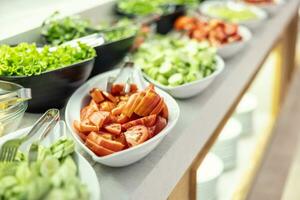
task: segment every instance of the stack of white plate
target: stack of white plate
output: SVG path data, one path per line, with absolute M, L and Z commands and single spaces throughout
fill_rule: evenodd
M 219 158 L 215 155 L 211 153 L 209 153 L 205 158 L 199 168 L 197 172 L 197 199 L 200 200 L 213 200 L 217 199 L 217 186 L 218 180 L 223 171 L 223 164 L 220 158 Z
M 253 134 L 255 130 L 254 129 L 254 112 L 257 107 L 257 101 L 256 97 L 252 94 L 246 94 L 241 101 L 236 110 L 235 118 L 242 124 L 242 131 L 241 135 L 244 136 Z
M 237 145 L 240 133 L 241 133 L 242 128 L 240 122 L 233 118 L 231 118 L 227 123 L 221 133 L 215 145 L 213 146 L 212 151 L 214 153 L 219 157 L 220 157 L 224 164 L 224 170 L 228 170 L 233 168 L 236 166 L 237 158 Z

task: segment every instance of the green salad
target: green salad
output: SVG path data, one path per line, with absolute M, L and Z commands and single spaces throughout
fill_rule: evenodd
M 247 7 L 239 7 L 239 9 L 234 9 L 230 7 L 227 5 L 222 5 L 224 6 L 219 6 L 211 7 L 208 9 L 208 13 L 211 15 L 224 19 L 231 22 L 238 23 L 244 21 L 253 20 L 258 18 L 257 14 L 254 11 Z
M 177 86 L 192 82 L 201 79 L 210 75 L 216 70 L 216 48 L 210 47 L 208 43 L 200 43 L 197 41 L 186 38 L 179 39 L 174 37 L 156 36 L 155 38 L 142 44 L 138 51 L 133 55 L 134 59 L 135 65 L 141 68 L 146 75 L 163 85 L 170 86 Z
M 27 76 L 38 75 L 44 72 L 60 68 L 80 62 L 84 60 L 90 59 L 96 56 L 96 52 L 93 48 L 81 43 L 78 43 L 78 47 L 64 46 L 59 46 L 52 50 L 49 45 L 42 48 L 37 48 L 35 44 L 21 43 L 14 47 L 9 46 L 5 45 L 0 46 L 0 76 Z
M 105 42 L 110 42 L 120 40 L 132 36 L 137 32 L 137 28 L 131 20 L 127 19 L 122 19 L 115 23 L 114 24 L 108 23 L 97 26 L 92 25 L 88 20 L 84 19 L 77 15 L 60 18 L 58 12 L 56 12 L 46 20 L 43 24 L 41 33 L 45 38 L 48 43 L 52 45 L 58 45 L 68 41 L 89 35 L 95 33 L 103 33 Z M 106 29 L 111 31 L 105 31 Z
M 64 42 L 68 41 L 85 36 L 91 34 L 95 32 L 94 30 L 90 29 L 91 25 L 90 21 L 83 19 L 79 16 L 75 15 L 62 18 L 59 17 L 60 13 L 56 12 L 52 15 L 43 23 L 41 32 L 42 34 L 45 38 L 47 42 L 54 45 L 58 45 L 63 43 Z
M 65 138 L 61 138 L 49 147 L 39 146 L 37 161 L 29 164 L 26 155 L 20 152 L 18 153 L 16 162 L 10 163 L 0 163 L 0 199 L 3 200 L 60 200 L 89 200 L 89 194 L 86 185 L 82 184 L 78 176 L 78 170 L 75 162 L 72 157 L 72 153 L 74 152 L 74 141 Z
M 136 15 L 143 16 L 155 13 L 160 13 L 164 12 L 163 4 L 164 5 L 168 4 L 187 5 L 196 5 L 200 1 L 196 0 L 153 0 L 149 1 L 145 0 L 119 0 L 117 5 L 119 10 L 127 14 L 131 14 Z
M 119 40 L 133 36 L 138 32 L 138 27 L 134 24 L 132 20 L 125 18 L 123 19 L 121 19 L 114 24 L 113 25 L 109 23 L 103 23 L 95 28 L 99 29 L 97 30 L 108 30 L 104 32 L 103 31 L 104 38 L 106 43 L 111 42 L 117 41 Z

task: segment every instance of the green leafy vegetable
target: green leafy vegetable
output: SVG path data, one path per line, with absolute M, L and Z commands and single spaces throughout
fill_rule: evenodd
M 164 5 L 168 4 L 187 5 L 195 5 L 200 1 L 196 0 L 153 0 L 149 1 L 145 0 L 119 0 L 118 3 L 118 9 L 123 12 L 127 14 L 132 14 L 142 16 L 151 14 L 156 13 L 160 13 L 164 12 L 163 4 Z
M 104 32 L 103 33 L 105 41 L 106 42 L 111 42 L 116 41 L 133 36 L 138 32 L 138 27 L 135 25 L 134 24 L 132 20 L 125 18 L 118 21 L 114 24 L 113 25 L 109 23 L 103 23 L 96 28 L 99 30 L 108 30 Z
M 164 85 L 172 86 L 176 86 L 195 81 L 211 75 L 216 69 L 216 50 L 207 43 L 200 43 L 197 41 L 186 38 L 179 39 L 174 37 L 158 36 L 141 45 L 134 57 L 135 64 L 143 70 L 143 72 L 153 79 Z
M 60 139 L 49 147 L 39 146 L 38 154 L 38 158 L 36 162 L 29 164 L 25 155 L 19 152 L 19 161 L 12 163 L 0 163 L 0 200 L 35 200 L 42 199 L 51 200 L 55 199 L 72 200 L 86 200 L 90 198 L 86 186 L 82 184 L 77 175 L 77 167 L 71 155 L 74 151 L 74 141 L 63 138 Z
M 48 46 L 38 49 L 35 44 L 22 43 L 14 47 L 11 47 L 7 45 L 0 46 L 0 76 L 27 76 L 38 75 L 44 72 L 60 68 L 86 60 L 92 58 L 96 56 L 95 50 L 91 47 L 84 44 L 78 43 L 78 47 L 64 46 L 59 46 L 53 50 Z
M 47 42 L 54 45 L 58 45 L 68 41 L 88 35 L 93 33 L 96 31 L 91 29 L 91 24 L 89 20 L 83 19 L 79 16 L 75 15 L 62 18 L 60 18 L 59 14 L 60 13 L 56 12 L 48 18 L 44 23 L 42 27 L 42 35 L 46 38 Z

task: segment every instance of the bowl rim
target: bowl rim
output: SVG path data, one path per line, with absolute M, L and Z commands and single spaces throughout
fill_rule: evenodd
M 2 121 L 9 120 L 9 119 L 17 117 L 20 113 L 25 112 L 28 106 L 28 103 L 26 102 L 21 102 L 14 105 L 3 111 L 0 111 L 0 113 L 4 112 L 4 116 L 0 117 L 0 122 Z M 25 88 L 21 85 L 16 83 L 3 80 L 0 80 L 0 83 L 2 83 L 15 86 L 18 88 Z M 11 110 L 15 108 L 17 108 L 18 109 L 13 112 L 8 112 Z M 18 108 L 19 107 L 21 108 Z
M 230 1 L 225 1 L 218 0 L 214 1 L 207 1 L 199 5 L 198 10 L 206 16 L 220 19 L 224 20 L 224 18 L 220 16 L 213 15 L 208 12 L 208 9 L 211 7 L 219 5 L 223 5 L 227 6 L 231 4 L 232 5 L 237 5 L 242 7 L 247 8 L 251 10 L 255 13 L 258 18 L 254 19 L 245 20 L 241 20 L 234 23 L 242 24 L 245 23 L 257 22 L 265 20 L 268 16 L 267 12 L 263 9 L 259 7 L 242 2 Z M 225 19 L 225 21 L 229 21 L 227 20 Z
M 20 76 L 0 76 L 0 80 L 1 78 L 10 79 L 15 79 L 31 77 L 36 77 L 49 73 L 53 72 L 60 71 L 73 67 L 83 64 L 93 62 L 97 56 L 95 56 L 90 58 L 89 58 L 72 64 L 63 66 L 56 69 L 51 70 L 42 72 L 42 73 L 29 76 L 24 75 Z
M 169 96 L 167 97 L 171 100 L 174 107 L 173 109 L 176 109 L 176 114 L 177 114 L 172 122 L 168 128 L 166 127 L 160 132 L 158 134 L 139 145 L 108 155 L 104 156 L 99 156 L 97 155 L 85 145 L 76 132 L 72 126 L 73 123 L 69 124 L 70 121 L 68 113 L 70 113 L 70 103 L 75 97 L 79 90 L 85 86 L 85 85 L 89 85 L 90 86 L 98 82 L 103 79 L 104 79 L 109 76 L 108 75 L 112 73 L 116 73 L 119 69 L 115 69 L 101 74 L 92 78 L 74 92 L 72 96 L 70 98 L 66 106 L 65 113 L 65 118 L 66 124 L 71 134 L 79 145 L 90 155 L 91 155 L 94 160 L 99 161 L 103 161 L 117 157 L 122 156 L 132 151 L 134 151 L 138 149 L 144 148 L 144 146 L 154 142 L 166 136 L 174 127 L 177 123 L 180 116 L 180 108 L 176 100 L 170 95 L 168 93 L 157 87 L 155 89 L 164 96 Z
M 286 4 L 286 0 L 277 0 L 274 2 L 269 2 L 271 3 L 266 2 L 258 3 L 251 3 L 244 0 L 239 0 L 242 2 L 247 4 L 248 5 L 257 6 L 255 7 L 263 8 L 263 9 L 268 7 L 275 6 L 279 6 L 284 4 L 285 2 Z
M 142 72 L 143 76 L 149 81 L 158 87 L 164 90 L 173 90 L 185 88 L 191 86 L 197 85 L 201 83 L 205 82 L 210 79 L 212 79 L 219 75 L 225 68 L 225 63 L 223 59 L 218 55 L 216 55 L 216 65 L 217 69 L 211 74 L 210 75 L 205 77 L 201 79 L 196 80 L 188 83 L 182 84 L 184 85 L 174 86 L 166 86 L 153 79 L 146 74 L 147 73 Z

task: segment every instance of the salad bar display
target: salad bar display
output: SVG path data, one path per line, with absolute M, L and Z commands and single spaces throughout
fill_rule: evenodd
M 247 26 L 253 30 L 267 18 L 266 12 L 255 5 L 263 3 L 276 3 L 268 0 L 216 1 L 178 0 L 174 1 L 164 0 L 147 1 L 143 0 L 120 0 L 114 4 L 113 19 L 96 25 L 91 23 L 92 19 L 84 18 L 80 15 L 64 16 L 55 13 L 44 21 L 38 32 L 40 38 L 34 43 L 25 42 L 0 45 L 0 100 L 10 92 L 15 92 L 28 87 L 32 92 L 32 98 L 6 109 L 0 110 L 0 136 L 8 140 L 21 137 L 14 133 L 26 110 L 35 113 L 42 113 L 51 108 L 65 108 L 64 114 L 68 132 L 73 137 L 68 139 L 57 137 L 46 146 L 37 141 L 38 152 L 36 161 L 32 163 L 29 154 L 19 149 L 16 157 L 9 161 L 3 159 L 4 149 L 0 140 L 0 199 L 83 199 L 93 199 L 89 183 L 82 178 L 87 172 L 81 168 L 85 166 L 94 173 L 93 168 L 88 164 L 80 164 L 80 154 L 74 150 L 75 143 L 96 162 L 107 166 L 116 167 L 128 166 L 142 159 L 155 149 L 166 136 L 171 137 L 177 123 L 182 121 L 178 102 L 185 102 L 185 99 L 197 96 L 205 90 L 213 90 L 210 86 L 224 71 L 226 62 L 222 60 L 237 55 L 251 40 L 252 35 Z M 125 63 L 133 63 L 129 68 L 114 69 Z M 127 77 L 121 77 L 122 72 L 128 70 Z M 90 174 L 85 178 L 94 180 L 94 174 Z M 169 151 L 172 147 L 161 145 Z M 94 185 L 99 188 L 97 179 Z M 150 163 L 148 170 L 153 170 Z

